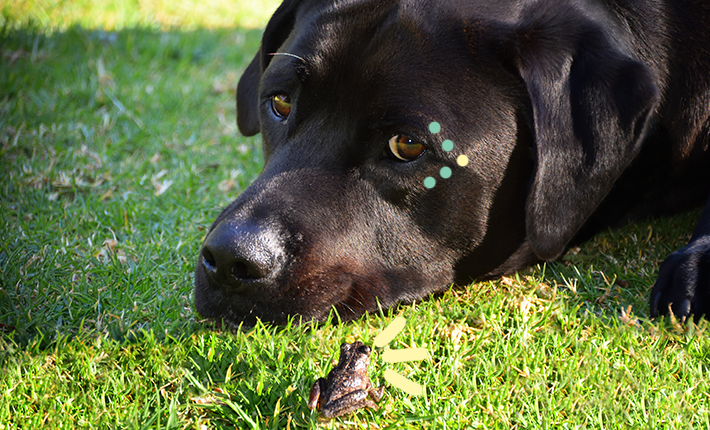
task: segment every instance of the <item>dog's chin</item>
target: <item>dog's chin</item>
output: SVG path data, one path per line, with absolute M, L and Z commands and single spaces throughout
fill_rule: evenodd
M 334 319 L 345 322 L 358 318 L 367 312 L 372 312 L 389 306 L 395 302 L 387 297 L 386 290 L 376 285 L 382 285 L 354 274 L 335 269 L 301 278 L 296 282 L 286 282 L 282 284 L 261 282 L 258 289 L 253 286 L 240 290 L 220 285 L 209 277 L 198 260 L 195 276 L 195 306 L 199 315 L 205 318 L 224 323 L 233 328 L 254 326 L 259 320 L 277 325 L 285 325 L 289 323 L 298 325 L 310 322 L 325 322 L 331 315 Z

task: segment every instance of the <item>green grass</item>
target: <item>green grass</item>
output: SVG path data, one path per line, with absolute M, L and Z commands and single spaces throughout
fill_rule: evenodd
M 222 331 L 197 317 L 192 304 L 193 267 L 206 228 L 223 208 L 258 175 L 261 159 L 259 138 L 242 138 L 235 129 L 235 82 L 258 46 L 261 27 L 275 4 L 259 9 L 259 2 L 112 2 L 110 7 L 94 2 L 47 1 L 0 2 L 0 295 L 0 429 L 29 428 L 421 428 L 710 428 L 710 340 L 706 322 L 682 326 L 671 320 L 648 321 L 647 297 L 662 258 L 687 240 L 698 212 L 637 224 L 599 236 L 556 263 L 538 266 L 501 280 L 480 283 L 345 325 L 336 323 L 282 327 L 260 326 L 234 333 Z M 370 374 L 376 384 L 384 383 L 383 372 L 389 367 L 427 387 L 422 397 L 411 397 L 389 384 L 378 411 L 366 410 L 325 423 L 305 406 L 314 379 L 328 372 L 341 342 L 359 340 L 369 344 L 396 314 L 409 320 L 389 348 L 425 347 L 431 358 L 424 362 L 385 364 L 376 352 Z

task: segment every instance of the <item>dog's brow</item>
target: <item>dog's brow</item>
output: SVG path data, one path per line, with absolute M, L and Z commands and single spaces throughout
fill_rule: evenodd
M 289 53 L 283 53 L 279 52 L 277 53 L 270 53 L 267 55 L 273 56 L 277 56 L 279 55 L 292 57 L 297 59 L 303 62 L 305 66 L 305 64 L 307 64 L 306 60 L 303 58 L 297 55 Z
M 300 81 L 305 82 L 310 73 L 309 72 L 309 62 L 304 58 L 297 55 L 291 53 L 281 52 L 273 53 L 266 54 L 272 56 L 285 56 L 294 58 L 301 61 L 302 65 L 297 68 L 297 73 Z

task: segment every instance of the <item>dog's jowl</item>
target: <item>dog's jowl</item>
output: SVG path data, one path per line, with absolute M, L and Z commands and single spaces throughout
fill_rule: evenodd
M 266 166 L 258 179 L 218 216 L 207 235 L 196 264 L 195 299 L 199 314 L 237 324 L 262 319 L 283 324 L 291 314 L 322 321 L 333 308 L 345 319 L 472 280 L 509 273 L 533 263 L 557 258 L 569 247 L 604 229 L 641 217 L 668 214 L 704 205 L 710 194 L 710 3 L 703 0 L 502 0 L 286 0 L 265 29 L 260 49 L 242 76 L 237 89 L 237 122 L 244 135 L 262 134 Z M 700 315 L 710 312 L 710 209 L 706 208 L 688 246 L 667 257 L 650 297 L 650 314 Z M 438 178 L 443 166 L 452 169 L 451 177 L 426 188 L 424 178 Z M 445 138 L 456 143 L 452 152 L 441 149 Z M 432 133 L 427 126 L 436 121 L 442 132 Z M 463 167 L 455 162 L 462 154 L 470 161 Z

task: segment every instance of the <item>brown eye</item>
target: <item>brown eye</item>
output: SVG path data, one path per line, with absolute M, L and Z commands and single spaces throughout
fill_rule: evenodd
M 404 135 L 396 135 L 389 139 L 389 150 L 393 156 L 402 161 L 411 161 L 417 158 L 425 152 L 426 148 L 423 144 L 414 140 L 408 136 Z
M 274 114 L 281 118 L 287 118 L 291 111 L 291 100 L 289 96 L 285 94 L 280 93 L 275 95 L 271 97 L 271 106 Z

